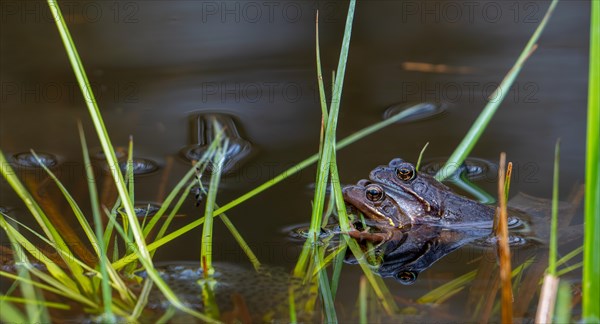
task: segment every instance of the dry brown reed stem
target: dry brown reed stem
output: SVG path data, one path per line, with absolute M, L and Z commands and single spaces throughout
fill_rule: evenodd
M 536 315 L 535 323 L 551 323 L 555 305 L 559 282 L 559 278 L 555 276 L 550 274 L 545 274 L 544 278 Z
M 497 234 L 497 245 L 499 258 L 500 268 L 502 311 L 502 323 L 509 324 L 513 322 L 512 309 L 513 298 L 512 293 L 511 270 L 511 261 L 510 250 L 508 242 L 507 210 L 506 187 L 506 155 L 503 151 L 500 156 L 498 179 L 499 213 L 497 212 L 498 221 Z

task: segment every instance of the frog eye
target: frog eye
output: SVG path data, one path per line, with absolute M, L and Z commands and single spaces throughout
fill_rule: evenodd
M 379 185 L 371 184 L 372 185 L 368 185 L 365 189 L 365 194 L 367 199 L 373 202 L 377 202 L 383 200 L 383 199 L 385 195 L 383 190 Z
M 415 178 L 416 173 L 413 165 L 409 163 L 403 163 L 396 168 L 396 174 L 398 178 L 404 181 L 409 181 Z
M 403 271 L 401 272 L 396 274 L 396 279 L 402 284 L 406 285 L 410 285 L 414 283 L 416 281 L 417 277 L 417 273 L 412 271 Z

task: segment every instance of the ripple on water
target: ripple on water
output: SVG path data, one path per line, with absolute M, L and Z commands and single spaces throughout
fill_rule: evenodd
M 476 158 L 467 158 L 463 164 L 463 168 L 459 168 L 457 172 L 461 172 L 466 173 L 466 177 L 472 181 L 485 179 L 490 171 L 493 171 L 496 175 L 496 164 L 484 159 Z M 422 165 L 420 167 L 419 171 L 426 173 L 433 176 L 443 167 L 447 159 L 448 158 L 436 158 L 438 159 L 429 160 Z
M 388 119 L 393 117 L 405 111 L 407 111 L 407 115 L 396 122 L 401 123 L 405 123 L 418 121 L 433 118 L 443 114 L 447 111 L 448 105 L 444 103 L 422 102 L 424 103 L 414 103 L 408 104 L 404 103 L 398 104 L 393 105 L 386 109 L 383 115 L 383 119 Z M 411 109 L 410 111 L 407 110 Z
M 157 171 L 159 168 L 158 163 L 152 160 L 144 158 L 132 158 L 132 169 L 134 175 L 142 175 L 151 173 Z M 124 175 L 127 169 L 127 161 L 122 161 L 124 162 L 119 162 L 119 166 Z
M 292 239 L 302 241 L 307 239 L 309 234 L 310 226 L 309 224 L 296 224 L 283 228 L 282 231 L 286 234 Z M 340 233 L 339 225 L 334 224 L 330 224 L 322 228 L 318 236 L 318 240 L 321 241 L 327 239 L 327 238 Z
M 97 148 L 90 151 L 90 157 L 96 160 L 106 160 L 106 156 L 103 151 L 102 148 Z M 127 155 L 127 151 L 126 148 L 122 147 L 115 147 L 114 150 L 117 160 L 125 159 Z
M 192 120 L 192 132 L 191 136 L 194 142 L 193 144 L 183 148 L 181 151 L 182 156 L 189 161 L 196 161 L 201 160 L 207 151 L 210 145 L 216 137 L 218 127 L 223 131 L 223 137 L 228 140 L 228 145 L 222 172 L 224 174 L 231 173 L 241 165 L 242 161 L 248 157 L 252 151 L 252 144 L 241 136 L 233 116 L 221 113 L 203 113 L 194 116 Z
M 36 152 L 39 159 L 39 162 L 31 152 L 22 152 L 13 155 L 12 160 L 18 167 L 34 169 L 35 168 L 41 168 L 40 162 L 48 168 L 52 168 L 58 165 L 58 160 L 56 156 L 52 154 L 43 152 Z
M 511 247 L 521 246 L 526 245 L 529 241 L 525 238 L 521 236 L 515 235 L 509 235 L 508 238 L 508 242 Z M 493 246 L 497 244 L 498 240 L 496 236 L 491 236 L 486 239 L 486 243 Z
M 146 215 L 149 217 L 155 215 L 158 211 L 160 209 L 160 205 L 153 203 L 138 203 L 134 205 L 134 211 L 137 217 L 141 218 L 146 217 Z M 120 211 L 124 213 L 124 211 L 121 207 Z

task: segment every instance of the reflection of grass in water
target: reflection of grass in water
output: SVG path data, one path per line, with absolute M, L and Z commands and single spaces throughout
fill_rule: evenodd
M 236 229 L 223 213 L 267 189 L 318 160 L 319 164 L 309 238 L 295 271 L 296 276 L 305 277 L 320 288 L 326 320 L 338 321 L 333 304 L 339 282 L 339 275 L 346 246 L 354 253 L 364 271 L 371 288 L 366 287 L 365 280 L 361 280 L 360 319 L 366 319 L 375 310 L 366 306 L 365 296 L 372 291 L 388 313 L 397 315 L 398 309 L 381 278 L 375 275 L 363 260 L 362 253 L 356 242 L 343 235 L 342 246 L 327 256 L 325 247 L 315 245 L 315 239 L 321 227 L 326 187 L 330 178 L 333 188 L 333 194 L 342 229 L 349 231 L 337 170 L 335 151 L 365 136 L 402 118 L 402 113 L 356 133 L 341 141 L 336 142 L 335 133 L 349 45 L 355 1 L 350 4 L 340 59 L 335 76 L 331 104 L 328 110 L 324 93 L 317 37 L 317 71 L 323 120 L 319 153 L 309 158 L 246 194 L 220 207 L 216 206 L 216 192 L 219 174 L 213 174 L 208 192 L 205 216 L 176 231 L 165 235 L 171 220 L 189 193 L 197 167 L 201 169 L 222 149 L 221 141 L 215 141 L 205 155 L 182 179 L 169 194 L 157 213 L 140 224 L 133 210 L 134 197 L 133 176 L 129 162 L 125 178 L 115 169 L 111 173 L 119 194 L 118 202 L 111 211 L 105 209 L 101 211 L 93 181 L 89 183 L 90 196 L 94 221 L 94 230 L 88 225 L 82 212 L 57 179 L 53 178 L 70 204 L 98 258 L 99 269 L 94 269 L 76 257 L 67 259 L 66 255 L 75 255 L 61 241 L 60 234 L 49 219 L 9 168 L 2 170 L 3 174 L 24 201 L 42 228 L 47 242 L 56 248 L 66 267 L 66 271 L 51 262 L 45 262 L 51 275 L 32 268 L 30 272 L 47 284 L 33 283 L 24 272 L 18 278 L 6 273 L 1 274 L 19 281 L 25 290 L 22 295 L 29 299 L 37 288 L 57 293 L 83 304 L 95 313 L 103 313 L 109 320 L 114 314 L 137 320 L 146 299 L 134 295 L 116 272 L 121 269 L 132 271 L 140 264 L 146 269 L 148 276 L 174 305 L 191 314 L 206 321 L 213 320 L 182 305 L 173 291 L 167 286 L 153 269 L 151 257 L 157 248 L 204 223 L 202 246 L 210 247 L 211 219 L 219 215 L 257 268 L 261 265 Z M 117 166 L 117 160 L 97 106 L 83 67 L 55 1 L 48 0 L 55 17 L 60 18 L 57 23 L 98 135 L 109 165 Z M 458 166 L 468 154 L 503 99 L 500 95 L 490 102 L 450 159 L 449 164 Z M 441 303 L 460 291 L 475 277 L 470 273 L 431 292 L 418 301 L 426 303 Z M 516 77 L 521 67 L 531 52 L 557 1 L 553 0 L 547 14 L 514 66 L 504 79 L 499 89 L 507 89 Z M 25 316 L 8 302 L 20 302 L 3 295 L 0 304 L 3 308 L 2 319 L 8 321 L 35 320 L 34 315 L 57 305 L 45 303 L 38 309 L 27 307 Z M 134 252 L 122 258 L 108 260 L 107 252 L 110 244 L 120 238 L 126 246 L 135 245 Z M 3 216 L 0 221 L 10 238 L 22 245 L 33 247 L 36 255 L 43 254 L 13 227 Z M 210 249 L 204 249 L 200 259 L 207 270 L 211 268 Z M 120 205 L 125 211 L 123 229 L 115 220 Z M 295 311 L 306 305 L 298 305 L 291 297 L 290 320 L 294 321 Z M 151 239 L 150 234 L 160 219 L 165 219 L 157 235 Z M 110 218 L 106 229 L 99 226 L 102 212 Z M 334 263 L 334 270 L 330 281 L 325 268 L 330 263 Z M 519 266 L 512 273 L 516 277 L 525 266 Z M 89 159 L 82 134 L 84 158 Z M 4 156 L 0 153 L 0 163 L 7 166 Z M 598 134 L 598 123 L 591 123 Z M 149 290 L 148 280 L 142 295 Z M 584 306 L 590 300 L 584 297 Z M 599 108 L 596 101 L 596 116 Z M 113 235 L 114 228 L 118 235 Z M 597 73 L 594 80 L 598 81 Z

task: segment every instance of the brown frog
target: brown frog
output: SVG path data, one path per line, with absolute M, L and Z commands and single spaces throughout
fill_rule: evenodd
M 410 216 L 412 223 L 434 223 L 442 225 L 465 225 L 475 223 L 492 223 L 495 211 L 493 207 L 485 205 L 455 193 L 451 189 L 427 174 L 418 172 L 412 164 L 399 159 L 394 159 L 386 166 L 380 166 L 372 170 L 369 177 L 372 183 L 380 184 L 388 196 L 397 201 L 405 213 Z
M 368 229 L 361 230 L 356 228 L 349 232 L 349 235 L 358 239 L 365 239 L 373 241 L 386 241 L 392 238 L 395 229 L 406 229 L 410 227 L 413 222 L 406 210 L 401 204 L 411 206 L 410 202 L 411 196 L 405 196 L 406 200 L 398 199 L 400 195 L 396 194 L 394 200 L 386 192 L 383 186 L 366 180 L 361 180 L 355 185 L 348 185 L 343 188 L 343 196 L 352 214 L 357 214 L 356 210 L 366 217 L 362 225 L 371 226 L 380 230 L 372 234 Z
M 370 174 L 370 180 L 361 180 L 357 184 L 344 187 L 343 192 L 345 202 L 353 208 L 361 212 L 371 223 L 376 222 L 375 227 L 383 232 L 376 237 L 368 236 L 366 231 L 349 233 L 355 237 L 380 240 L 385 240 L 392 237 L 391 229 L 407 229 L 409 225 L 422 224 L 428 224 L 444 226 L 488 228 L 492 227 L 495 209 L 455 193 L 451 189 L 427 174 L 417 172 L 413 164 L 406 162 L 401 159 L 394 159 L 388 165 L 376 167 Z

